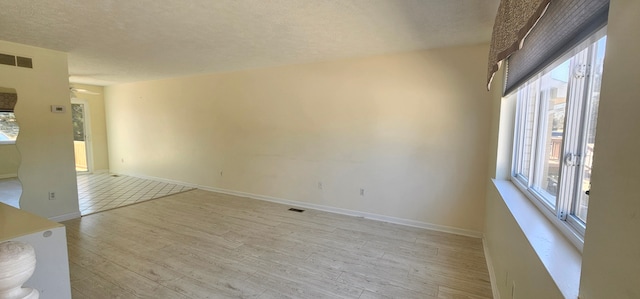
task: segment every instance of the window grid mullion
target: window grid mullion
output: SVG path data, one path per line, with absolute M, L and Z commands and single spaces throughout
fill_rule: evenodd
M 532 133 L 531 148 L 530 146 L 531 155 L 529 163 L 529 168 L 527 188 L 532 188 L 534 180 L 534 176 L 536 173 L 535 167 L 536 163 L 535 162 L 538 156 L 536 150 L 538 142 L 538 123 L 540 111 L 540 84 L 541 76 L 537 75 L 533 81 L 535 85 L 535 98 L 533 99 L 534 103 L 532 106 L 534 110 L 532 117 L 533 118 Z M 528 92 L 531 93 L 531 89 L 529 87 Z M 530 94 L 527 95 L 530 96 Z
M 582 169 L 585 156 L 585 149 L 587 141 L 588 123 L 588 115 L 590 115 L 592 108 L 589 102 L 592 97 L 592 89 L 595 60 L 596 59 L 595 51 L 597 46 L 594 44 L 588 48 L 585 60 L 585 64 L 587 65 L 587 76 L 584 83 L 585 87 L 583 96 L 580 100 L 582 106 L 579 117 L 580 117 L 579 127 L 580 131 L 576 134 L 579 138 L 576 151 L 580 156 L 580 166 L 576 167 L 575 176 L 573 187 L 573 193 L 570 199 L 570 204 L 568 214 L 569 216 L 567 220 L 574 228 L 580 231 L 584 234 L 585 228 L 584 223 L 576 218 L 575 216 L 576 207 L 581 190 L 581 186 L 583 178 Z
M 517 100 L 516 105 L 516 126 L 515 131 L 516 137 L 516 141 L 514 144 L 514 154 L 513 162 L 515 166 L 513 173 L 516 177 L 520 175 L 523 169 L 524 150 L 524 146 L 525 132 L 526 125 L 523 125 L 524 121 L 526 103 L 523 103 L 523 101 Z M 522 98 L 522 94 L 524 93 L 524 88 L 521 87 L 518 91 L 517 98 Z
M 530 186 L 534 192 L 544 205 L 555 212 L 555 207 L 548 202 L 540 190 L 535 190 L 533 186 L 540 186 L 543 179 L 544 167 L 545 149 L 546 143 L 542 139 L 547 133 L 548 129 L 546 125 L 548 121 L 548 116 L 549 100 L 550 95 L 548 90 L 544 91 L 543 92 L 542 87 L 548 79 L 545 75 L 542 74 L 538 76 L 537 97 L 536 127 L 535 136 L 536 141 L 533 148 L 533 154 L 536 158 L 531 160 L 533 160 L 532 172 L 533 170 L 532 178 Z
M 567 220 L 570 214 L 576 193 L 575 187 L 579 168 L 578 166 L 581 161 L 579 148 L 581 143 L 582 119 L 582 112 L 584 109 L 584 102 L 588 87 L 587 81 L 587 77 L 589 49 L 585 49 L 574 56 L 571 63 L 570 74 L 565 123 L 565 128 L 563 142 L 563 148 L 561 160 L 561 173 L 558 198 L 557 215 L 562 220 Z

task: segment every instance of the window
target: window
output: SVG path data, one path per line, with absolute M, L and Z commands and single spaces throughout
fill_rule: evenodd
M 601 81 L 606 41 L 605 30 L 602 29 L 560 59 L 526 82 L 511 96 L 516 98 L 516 120 L 512 169 L 513 180 L 542 211 L 567 224 L 582 236 L 586 227 L 592 162 L 595 145 L 596 125 Z
M 14 144 L 17 136 L 19 132 L 19 128 L 17 123 L 13 112 L 0 112 L 0 144 Z

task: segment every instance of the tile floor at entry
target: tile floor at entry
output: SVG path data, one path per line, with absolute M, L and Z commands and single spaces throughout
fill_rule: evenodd
M 19 208 L 19 201 L 22 190 L 21 182 L 16 178 L 7 178 L 5 179 L 0 179 L 0 202 L 7 204 L 16 208 Z
M 81 215 L 86 215 L 132 204 L 162 197 L 194 189 L 191 187 L 122 175 L 117 175 L 106 173 L 92 174 L 78 175 L 77 179 L 78 185 L 79 204 Z

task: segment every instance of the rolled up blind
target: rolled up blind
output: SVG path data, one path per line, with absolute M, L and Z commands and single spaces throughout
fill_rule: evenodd
M 508 59 L 507 74 L 505 86 L 505 94 L 510 93 L 531 77 L 596 31 L 606 25 L 608 17 L 609 0 L 552 0 L 548 6 L 546 11 L 526 37 L 521 49 L 510 55 Z
M 535 25 L 546 9 L 551 0 L 501 0 L 495 20 L 493 28 L 488 61 L 487 86 L 489 91 L 493 77 L 503 61 L 520 48 L 522 42 L 530 30 Z

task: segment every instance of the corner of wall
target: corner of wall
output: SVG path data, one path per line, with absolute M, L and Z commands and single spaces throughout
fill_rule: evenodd
M 47 218 L 79 212 L 78 197 L 73 150 L 73 132 L 71 124 L 67 53 L 34 47 L 4 41 L 0 41 L 0 48 L 3 53 L 13 53 L 33 58 L 34 68 L 30 69 L 8 66 L 0 66 L 0 80 L 4 86 L 17 89 L 18 101 L 14 111 L 20 125 L 20 131 L 16 144 L 21 157 L 21 163 L 18 170 L 18 175 L 23 187 L 20 205 L 22 209 Z M 51 113 L 50 105 L 61 105 L 66 107 L 66 113 Z M 48 200 L 48 192 L 56 192 L 56 200 Z

